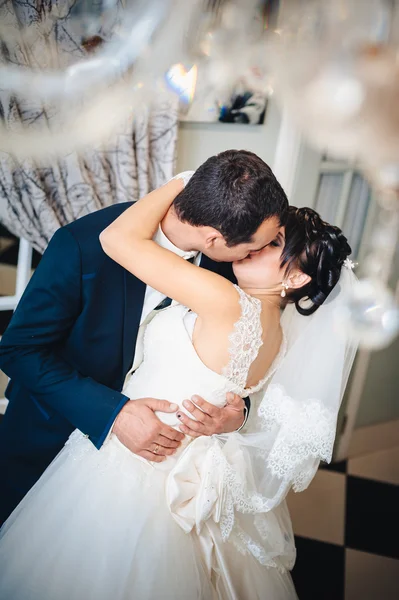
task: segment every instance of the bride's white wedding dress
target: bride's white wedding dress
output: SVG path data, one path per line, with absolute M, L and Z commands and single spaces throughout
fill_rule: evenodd
M 294 478 L 298 490 L 314 472 L 313 468 L 306 474 L 293 472 L 299 460 L 285 455 L 284 444 L 280 444 L 283 459 L 276 467 L 275 458 L 266 463 L 279 446 L 275 444 L 280 416 L 271 404 L 258 410 L 270 435 L 266 444 L 257 444 L 257 434 L 233 434 L 185 440 L 177 454 L 160 464 L 150 463 L 132 454 L 112 435 L 99 452 L 78 429 L 72 434 L 64 448 L 6 522 L 0 532 L 0 599 L 5 600 L 233 600 L 289 600 L 297 597 L 289 572 L 295 560 L 294 539 L 284 497 Z M 218 407 L 224 405 L 226 392 L 233 391 L 244 397 L 264 387 L 283 359 L 284 345 L 267 376 L 256 388 L 244 389 L 248 371 L 261 345 L 260 303 L 237 288 L 243 313 L 231 337 L 230 362 L 222 375 L 212 372 L 198 357 L 190 339 L 196 316 L 180 304 L 159 312 L 147 328 L 144 343 L 144 360 L 123 391 L 131 398 L 150 397 L 165 398 L 182 406 L 183 400 L 197 393 Z M 177 428 L 179 422 L 175 414 L 159 413 L 162 420 Z M 249 420 L 258 420 L 257 411 L 253 406 Z M 294 444 L 291 452 L 298 454 Z

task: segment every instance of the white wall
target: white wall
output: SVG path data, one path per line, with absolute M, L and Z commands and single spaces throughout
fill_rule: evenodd
M 294 190 L 291 198 L 289 198 L 290 204 L 300 207 L 314 207 L 316 200 L 316 195 L 318 187 L 320 174 L 321 152 L 310 147 L 302 140 L 301 148 L 299 153 L 297 170 L 295 175 Z
M 227 149 L 243 149 L 251 151 L 257 154 L 267 163 L 272 166 L 280 124 L 280 114 L 274 101 L 270 100 L 266 110 L 265 123 L 260 126 L 237 124 L 215 123 L 197 123 L 181 122 L 179 126 L 179 132 L 177 148 L 177 172 L 196 169 L 209 157 Z
M 177 147 L 177 159 L 176 172 L 195 169 L 211 156 L 228 149 L 245 149 L 254 152 L 273 168 L 275 154 L 281 123 L 281 116 L 275 101 L 271 98 L 267 107 L 264 125 L 258 126 L 218 123 L 200 123 L 180 122 L 179 127 L 179 133 Z M 313 206 L 319 177 L 319 171 L 321 155 L 302 142 L 298 162 L 298 168 L 296 173 L 293 196 L 289 199 L 290 203 L 299 206 Z

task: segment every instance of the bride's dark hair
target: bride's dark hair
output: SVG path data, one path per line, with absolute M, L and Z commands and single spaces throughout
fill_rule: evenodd
M 309 208 L 298 208 L 291 206 L 288 212 L 288 217 L 285 227 L 285 245 L 282 255 L 282 267 L 286 267 L 287 274 L 295 267 L 312 278 L 302 288 L 287 290 L 286 302 L 293 302 L 300 314 L 307 316 L 313 314 L 324 302 L 335 286 L 339 279 L 344 260 L 350 255 L 352 251 L 345 236 L 339 228 L 323 221 L 318 213 Z M 306 300 L 305 306 L 300 304 L 300 300 Z

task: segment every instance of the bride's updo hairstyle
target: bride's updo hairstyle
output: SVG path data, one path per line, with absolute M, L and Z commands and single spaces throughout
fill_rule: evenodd
M 347 240 L 340 229 L 323 221 L 318 213 L 309 208 L 298 208 L 291 206 L 288 213 L 288 219 L 285 226 L 285 245 L 282 255 L 282 267 L 286 267 L 287 276 L 293 268 L 298 268 L 304 273 L 311 277 L 311 281 L 299 289 L 287 289 L 286 301 L 294 303 L 299 313 L 305 316 L 313 314 L 325 301 L 339 280 L 344 261 L 352 252 Z

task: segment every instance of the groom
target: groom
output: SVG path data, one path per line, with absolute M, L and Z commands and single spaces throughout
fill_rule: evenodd
M 158 419 L 154 411 L 174 412 L 177 408 L 166 400 L 148 398 L 132 401 L 121 392 L 127 377 L 140 363 L 143 329 L 154 311 L 167 304 L 164 297 L 115 263 L 102 250 L 98 235 L 131 204 L 127 203 L 112 206 L 82 218 L 58 230 L 53 237 L 20 302 L 0 345 L 0 368 L 11 378 L 6 393 L 10 403 L 0 426 L 0 475 L 2 483 L 0 498 L 0 523 L 4 521 L 61 449 L 74 429 L 79 428 L 99 450 L 112 430 L 126 447 L 141 457 L 155 461 L 175 452 L 184 436 Z M 183 257 L 233 280 L 230 262 L 259 251 L 274 239 L 284 219 L 288 203 L 284 192 L 268 166 L 251 152 L 231 150 L 209 158 L 197 171 L 171 207 L 156 235 L 156 242 Z M 235 431 L 243 425 L 245 405 L 241 398 L 229 394 L 224 408 L 218 409 L 200 398 L 185 403 L 193 418 L 184 415 L 182 430 L 193 436 Z

